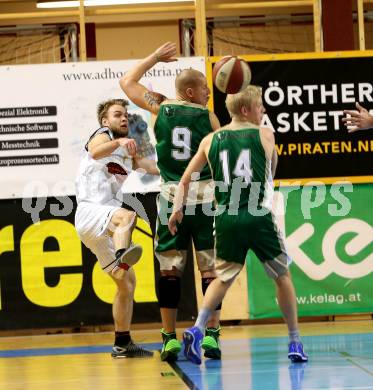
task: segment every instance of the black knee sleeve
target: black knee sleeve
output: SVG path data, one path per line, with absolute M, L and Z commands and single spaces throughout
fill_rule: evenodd
M 171 308 L 176 309 L 179 303 L 181 292 L 181 282 L 180 277 L 176 276 L 169 275 L 167 276 L 161 276 L 158 283 L 158 294 L 159 306 L 162 308 Z
M 216 277 L 209 277 L 207 278 L 202 278 L 201 281 L 203 295 L 205 295 L 207 289 L 209 285 L 215 278 Z M 215 310 L 221 310 L 222 304 L 221 302 L 216 308 Z

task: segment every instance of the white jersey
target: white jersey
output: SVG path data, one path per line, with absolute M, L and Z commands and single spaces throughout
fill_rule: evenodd
M 108 156 L 97 160 L 92 158 L 86 145 L 86 151 L 85 155 L 81 161 L 78 171 L 76 182 L 76 195 L 77 203 L 86 202 L 98 205 L 107 205 L 120 207 L 122 203 L 120 190 L 123 183 L 132 170 L 132 159 L 123 147 L 119 147 Z M 115 139 L 112 130 L 106 127 L 99 129 L 92 135 L 90 139 L 99 134 L 106 133 L 111 139 Z

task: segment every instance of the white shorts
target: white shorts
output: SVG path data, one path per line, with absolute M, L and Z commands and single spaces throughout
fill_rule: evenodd
M 81 240 L 87 248 L 89 248 L 96 256 L 103 270 L 109 273 L 114 266 L 115 258 L 115 251 L 113 241 L 109 229 L 109 224 L 114 212 L 120 209 L 120 207 L 94 204 L 82 202 L 78 204 L 78 205 L 75 217 L 75 227 Z
M 187 257 L 187 251 L 183 250 L 178 250 L 174 249 L 167 251 L 159 252 L 155 252 L 155 255 L 158 260 L 160 264 L 160 270 L 165 271 L 172 270 L 174 266 L 178 271 L 183 272 L 186 265 Z M 194 249 L 194 255 L 196 259 L 197 265 L 200 272 L 207 271 L 213 271 L 215 268 L 214 255 L 214 251 L 212 248 L 211 250 L 195 251 Z
M 217 257 L 215 260 L 215 265 L 217 277 L 222 281 L 225 282 L 230 282 L 230 281 L 235 279 L 238 275 L 244 266 L 244 264 L 229 262 Z
M 231 262 L 217 257 L 215 260 L 216 273 L 218 278 L 224 282 L 228 282 L 235 279 L 242 269 L 245 264 Z M 281 254 L 277 258 L 265 262 L 261 262 L 267 274 L 270 278 L 275 279 L 287 273 L 291 261 L 287 255 Z

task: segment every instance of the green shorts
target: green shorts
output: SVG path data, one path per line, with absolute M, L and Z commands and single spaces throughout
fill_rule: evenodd
M 284 238 L 278 227 L 273 214 L 269 212 L 263 216 L 254 216 L 247 212 L 247 210 L 238 211 L 238 215 L 230 215 L 226 212 L 215 217 L 215 235 L 216 243 L 215 247 L 216 253 L 216 257 L 227 262 L 244 264 L 249 250 L 251 249 L 265 266 L 267 272 L 272 276 L 276 277 L 286 272 L 290 261 L 285 248 Z
M 166 222 L 171 214 L 172 208 L 172 203 L 159 196 L 157 204 L 158 210 L 157 227 L 155 241 L 155 254 L 161 264 L 161 270 L 169 269 L 172 265 L 181 270 L 185 267 L 186 253 L 190 245 L 192 239 L 196 255 L 199 269 L 202 270 L 214 269 L 214 264 L 213 257 L 214 246 L 213 227 L 214 217 L 205 215 L 203 209 L 206 207 L 212 210 L 212 205 L 203 205 L 201 204 L 193 206 L 194 211 L 193 215 L 188 215 L 188 210 L 192 210 L 189 206 L 184 212 L 184 217 L 182 223 L 178 225 L 178 230 L 176 235 L 172 236 L 165 221 Z M 172 257 L 177 257 L 178 259 L 171 260 Z M 162 218 L 164 223 L 162 225 Z
M 184 213 L 184 217 L 182 223 L 178 227 L 177 235 L 172 236 L 168 228 L 168 224 L 162 224 L 159 215 L 167 215 L 167 221 L 171 214 L 172 208 L 172 204 L 160 196 L 158 202 L 158 214 L 156 236 L 156 245 L 155 250 L 158 252 L 164 252 L 172 249 L 181 250 L 187 250 L 192 239 L 196 250 L 205 250 L 214 248 L 213 226 L 214 220 L 214 216 L 206 216 L 202 209 L 203 206 L 200 204 L 195 206 L 195 211 L 194 215 L 188 215 Z

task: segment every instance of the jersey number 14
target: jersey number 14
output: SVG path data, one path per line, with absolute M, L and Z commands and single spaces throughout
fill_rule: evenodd
M 252 178 L 251 160 L 250 149 L 243 149 L 240 153 L 236 162 L 235 167 L 232 172 L 235 177 L 242 177 L 245 183 L 250 183 Z M 229 167 L 229 150 L 222 150 L 219 155 L 223 173 L 224 179 L 225 184 L 230 185 L 232 181 L 230 172 Z

